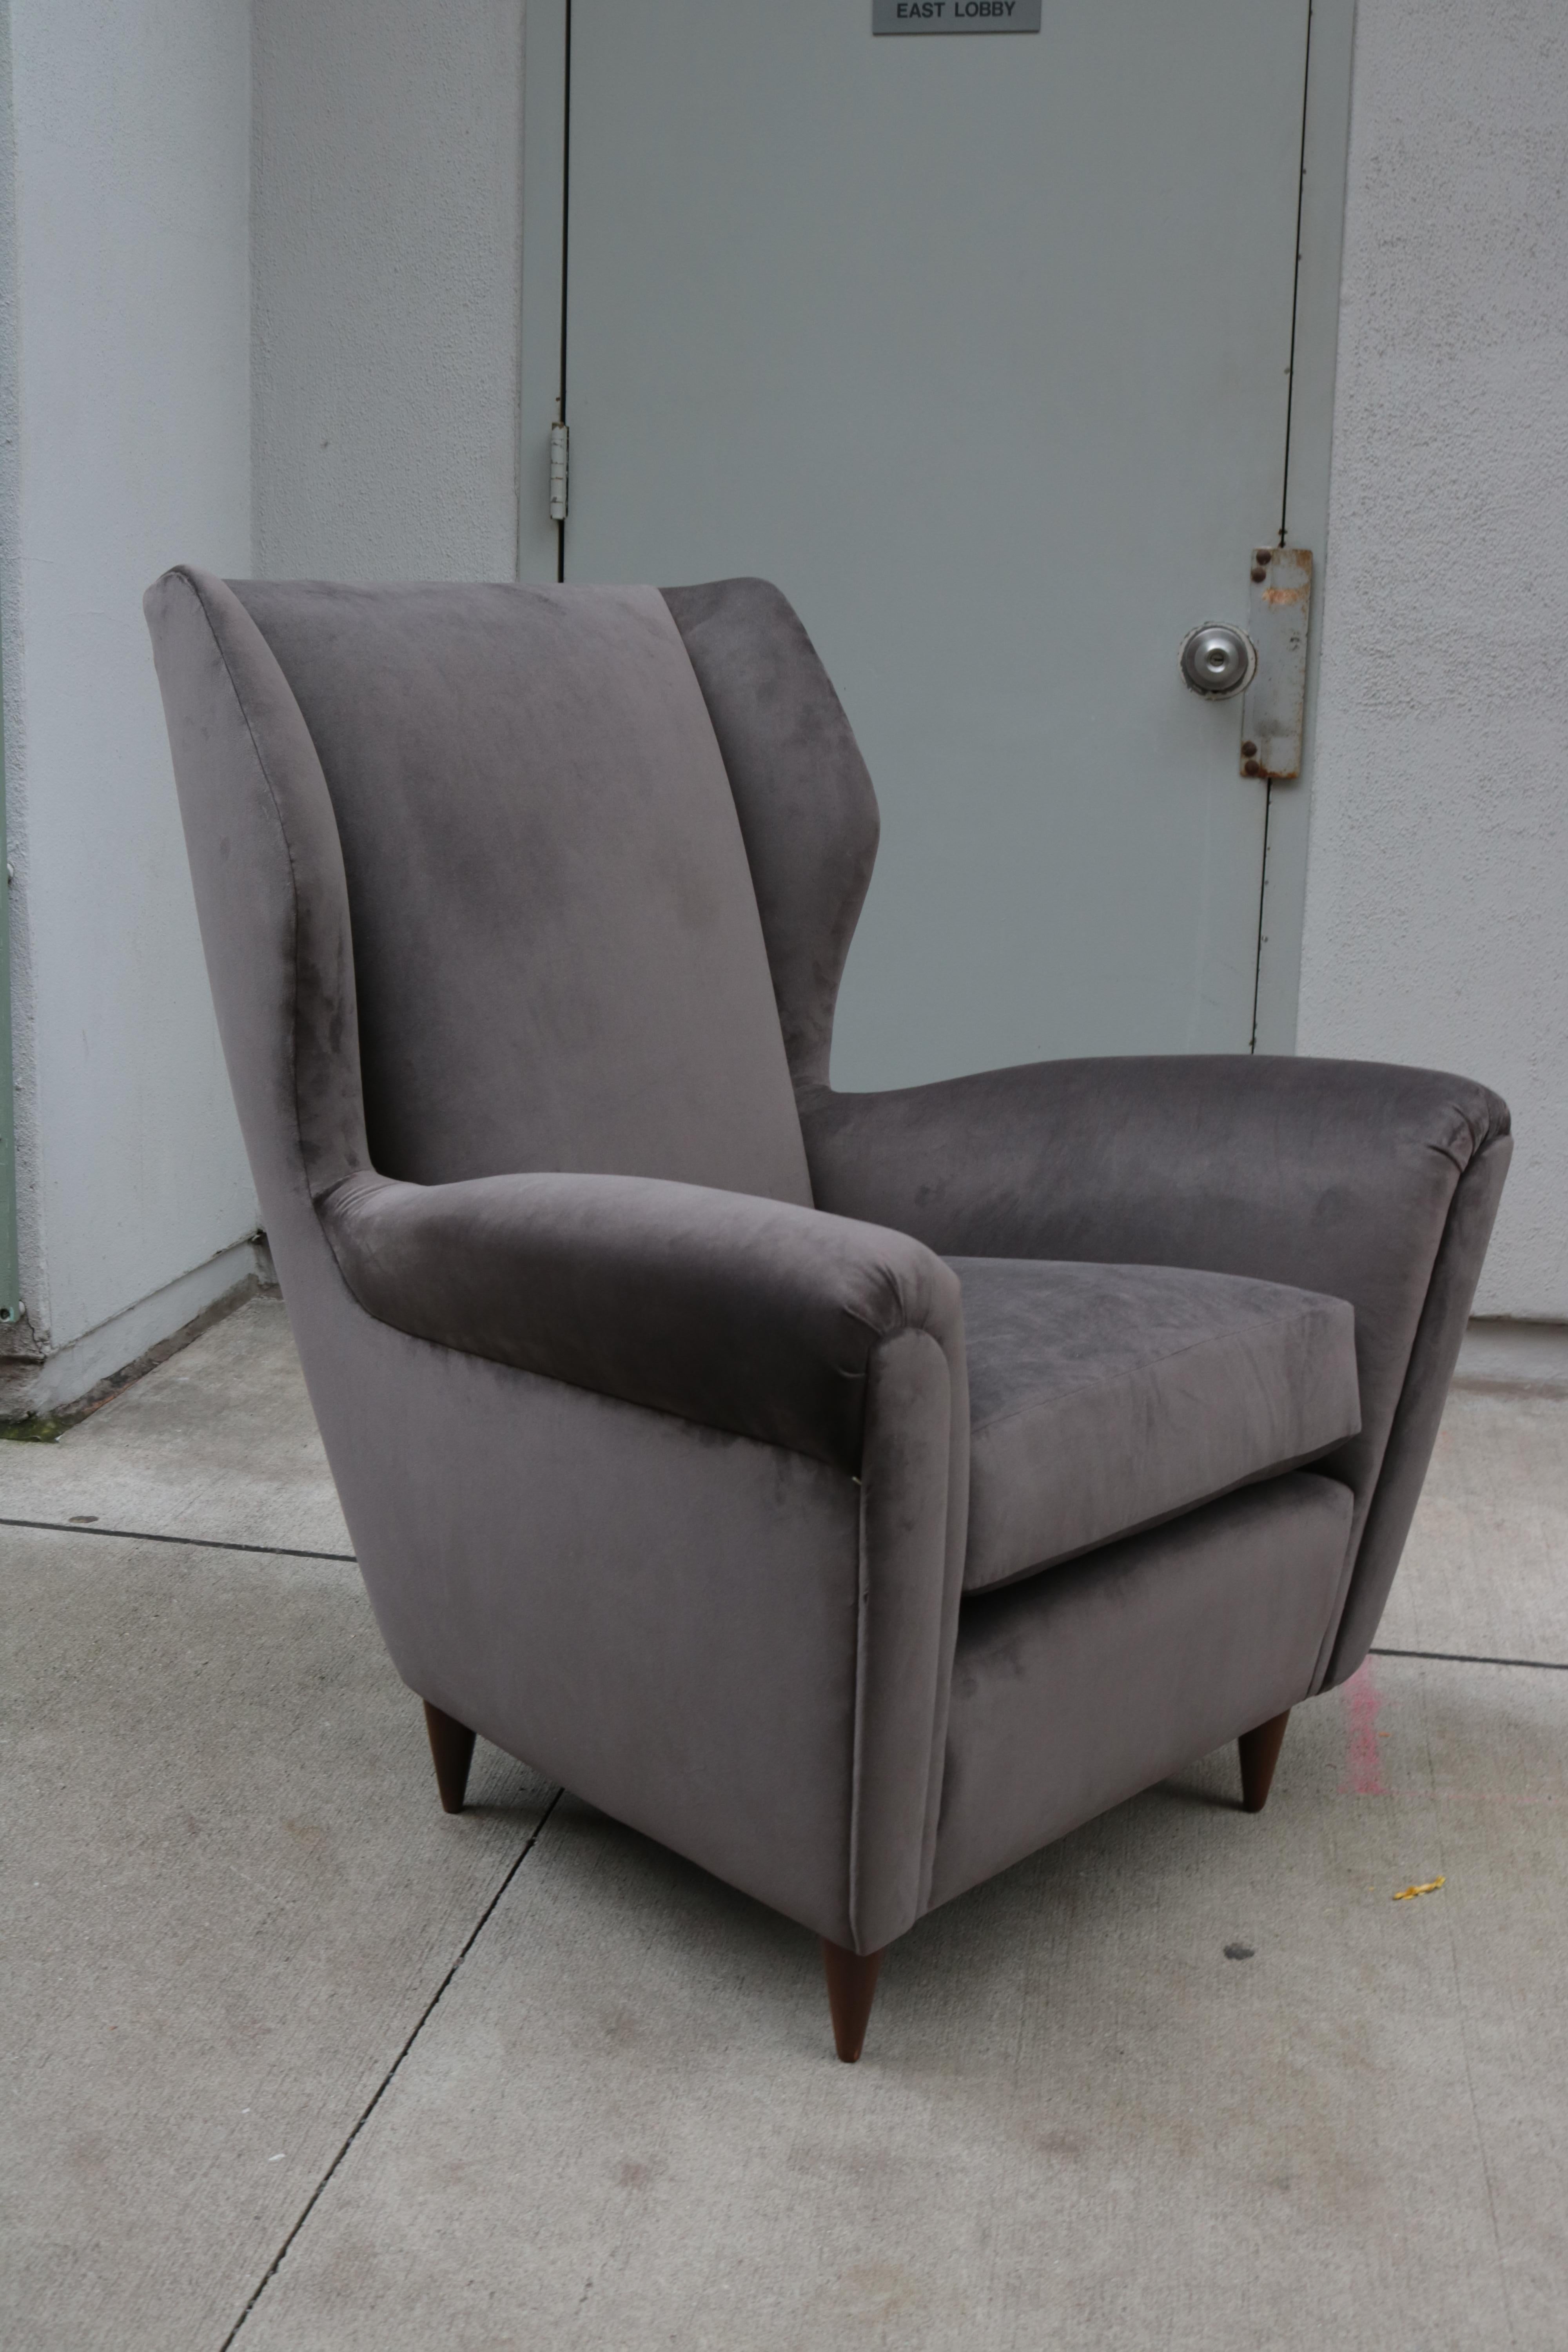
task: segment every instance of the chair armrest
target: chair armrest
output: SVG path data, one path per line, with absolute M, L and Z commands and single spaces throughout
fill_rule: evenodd
M 1380 1263 L 1391 1239 L 1429 1264 L 1458 1180 L 1486 1144 L 1510 1129 L 1507 1107 L 1485 1087 L 1447 1075 L 1382 1065 L 1239 1055 L 1081 1060 L 1032 1065 L 879 1095 L 820 1095 L 801 1104 L 815 1197 L 821 1209 L 897 1226 L 943 1255 L 992 1255 L 1182 1265 L 1269 1279 L 1372 1302 L 1389 1270 Z
M 769 1199 L 651 1178 L 571 1173 L 515 1174 L 425 1187 L 361 1171 L 340 1183 L 318 1204 L 323 1227 L 350 1291 L 371 1316 L 415 1337 L 858 1471 L 865 1430 L 868 1378 L 873 1349 L 902 1330 L 926 1331 L 963 1367 L 962 1309 L 957 1276 L 910 1236 Z
M 1508 1107 L 1486 1087 L 1453 1076 L 1398 1066 L 1277 1056 L 1089 1059 L 1029 1066 L 876 1096 L 818 1094 L 800 1103 L 815 1197 L 825 1210 L 900 1227 L 943 1255 L 994 1255 L 1182 1265 L 1265 1279 L 1348 1299 L 1354 1307 L 1363 1432 L 1327 1463 L 1357 1494 L 1351 1553 L 1358 1580 L 1331 1667 L 1334 1680 L 1352 1670 L 1372 1637 L 1410 1520 L 1478 1279 L 1511 1147 Z

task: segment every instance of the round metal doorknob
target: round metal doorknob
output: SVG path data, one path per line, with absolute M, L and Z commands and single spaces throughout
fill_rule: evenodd
M 1257 651 L 1247 634 L 1231 625 L 1214 624 L 1193 630 L 1184 641 L 1179 656 L 1182 677 L 1190 689 L 1206 698 L 1225 698 L 1234 696 L 1249 683 L 1257 667 Z

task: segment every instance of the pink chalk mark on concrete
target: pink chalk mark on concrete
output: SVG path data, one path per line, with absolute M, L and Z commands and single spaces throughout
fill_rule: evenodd
M 1384 1698 L 1375 1683 L 1372 1662 L 1368 1659 L 1340 1689 L 1346 1737 L 1345 1766 L 1340 1792 L 1366 1796 L 1384 1796 L 1390 1793 L 1383 1778 L 1382 1755 L 1375 1724 Z

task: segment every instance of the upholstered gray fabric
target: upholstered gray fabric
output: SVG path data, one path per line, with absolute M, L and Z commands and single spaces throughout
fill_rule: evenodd
M 323 1225 L 351 1291 L 378 1318 L 428 1339 L 815 1456 L 853 1472 L 860 1468 L 869 1363 L 877 1344 L 905 1329 L 931 1330 L 958 1362 L 963 1359 L 959 1286 L 951 1270 L 909 1236 L 771 1200 L 645 1177 L 524 1174 L 422 1188 L 364 1173 L 346 1180 L 321 1202 Z
M 289 1304 L 329 1454 L 377 1620 L 397 1669 L 418 1694 L 602 1808 L 815 1931 L 849 1948 L 878 1948 L 908 1927 L 927 1900 L 942 1754 L 932 1698 L 946 1700 L 959 1559 L 946 1548 L 951 1395 L 942 1354 L 926 1334 L 901 1334 L 872 1358 L 865 1466 L 859 1482 L 821 1462 L 405 1336 L 350 1300 L 329 1261 L 326 1282 Z
M 1252 1487 L 1039 1578 L 964 1601 L 954 1661 L 932 1904 L 942 1903 L 1305 1697 L 1336 1595 L 1352 1506 L 1349 1491 L 1335 1480 L 1305 1472 Z
M 1305 1464 L 1343 1443 L 1359 1427 L 1352 1309 L 1343 1301 L 1283 1286 L 1177 1268 L 959 1257 L 971 1405 L 971 1485 L 964 1590 L 976 1593 L 1191 1508 L 1247 1482 Z
M 237 598 L 213 576 L 184 568 L 161 577 L 143 600 L 163 699 L 205 957 L 236 1104 L 274 1251 L 289 1251 L 296 1227 L 305 1234 L 309 1199 L 368 1164 L 360 1068 L 354 961 L 339 835 L 315 747 L 275 658 Z M 307 1225 L 314 1256 L 321 1242 L 311 1218 Z
M 179 571 L 147 595 L 209 975 L 238 1111 L 310 1392 L 379 1623 L 412 1689 L 599 1804 L 837 1942 L 871 1951 L 961 1886 L 1304 1694 L 1321 1658 L 1347 1672 L 1370 1637 L 1419 1484 L 1508 1154 L 1506 1111 L 1481 1089 L 1424 1074 L 1247 1062 L 1060 1065 L 879 1098 L 832 1098 L 822 1086 L 836 986 L 874 846 L 875 806 L 842 714 L 793 614 L 759 583 L 678 591 L 246 587 Z M 1328 1459 L 1336 1477 L 1281 1476 L 960 1607 L 972 1463 L 963 1316 L 955 1276 L 932 1254 L 1194 1267 L 1330 1294 L 1353 1307 L 1365 1427 Z M 1001 1274 L 1008 1345 L 976 1356 L 982 1439 L 994 1364 L 1060 1361 L 1061 1326 L 1027 1328 Z M 1285 1381 L 1304 1426 L 1334 1383 L 1306 1342 Z M 807 1099 L 813 1207 L 779 1023 Z M 1352 1501 L 1367 1529 L 1342 1623 Z
M 756 905 L 725 771 L 698 685 L 668 609 L 655 590 L 233 583 L 287 677 L 322 765 L 342 843 L 353 928 L 365 1113 L 373 1162 L 382 1173 L 428 1182 L 537 1169 L 649 1174 L 809 1202 L 810 1194 Z
M 798 618 L 776 588 L 760 580 L 740 579 L 663 591 L 698 677 L 722 752 L 753 877 L 785 1045 L 797 1088 L 826 1085 L 837 992 L 876 856 L 879 822 L 872 783 L 839 700 Z
M 374 1608 L 397 1669 L 419 1695 L 642 1830 L 837 1943 L 874 1949 L 910 1925 L 929 1894 L 966 1512 L 967 1409 L 958 1331 L 895 1330 L 868 1358 L 860 1473 L 406 1335 L 363 1309 L 344 1282 L 313 1201 L 364 1167 L 347 893 L 321 765 L 272 652 L 232 593 L 208 575 L 174 572 L 146 597 L 218 1024 L 268 1232 L 315 1410 Z
M 940 1349 L 931 1332 L 906 1330 L 879 1344 L 871 1360 L 860 1483 L 860 1549 L 848 1935 L 834 1938 L 862 1953 L 879 1950 L 928 1905 L 936 1846 L 952 1663 L 958 1622 L 967 1496 L 968 1418 L 963 1353 Z
M 1331 1656 L 1327 1649 L 1315 1686 L 1336 1686 L 1361 1665 L 1374 1638 L 1422 1490 L 1513 1150 L 1504 1109 L 1501 1129 L 1472 1156 L 1456 1185 L 1359 1546 L 1349 1555 L 1334 1619 Z
M 1406 1531 L 1484 1252 L 1510 1149 L 1508 1108 L 1483 1086 L 1447 1075 L 1390 1066 L 1250 1056 L 1083 1060 L 1024 1066 L 884 1095 L 803 1097 L 803 1120 L 816 1198 L 823 1208 L 907 1230 L 945 1256 L 994 1255 L 1183 1265 L 1285 1284 L 1346 1299 L 1354 1308 L 1362 1430 L 1325 1465 L 1352 1487 L 1356 1502 L 1342 1602 L 1357 1635 L 1332 1652 L 1335 1679 L 1353 1670 L 1371 1639 Z M 1397 1424 L 1398 1456 L 1388 1461 L 1401 1502 L 1380 1516 L 1375 1551 L 1361 1541 Z M 1453 1234 L 1436 1329 L 1418 1354 L 1414 1347 L 1448 1234 Z

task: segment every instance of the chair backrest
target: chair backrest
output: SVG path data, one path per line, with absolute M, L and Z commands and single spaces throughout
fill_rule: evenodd
M 321 763 L 342 848 L 352 940 L 366 1132 L 372 1163 L 384 1173 L 426 1182 L 531 1169 L 653 1174 L 809 1203 L 809 1181 L 758 905 L 730 782 L 701 689 L 668 606 L 654 589 L 437 585 L 377 586 L 232 583 L 291 689 Z

